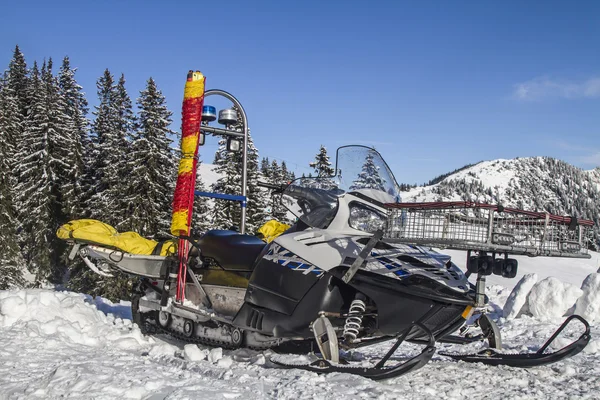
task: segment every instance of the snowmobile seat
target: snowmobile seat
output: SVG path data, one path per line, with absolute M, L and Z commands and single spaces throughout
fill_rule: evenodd
M 225 230 L 209 230 L 198 241 L 201 251 L 202 257 L 214 259 L 223 269 L 239 272 L 251 272 L 255 261 L 260 253 L 267 244 L 256 236 L 240 234 L 238 232 Z

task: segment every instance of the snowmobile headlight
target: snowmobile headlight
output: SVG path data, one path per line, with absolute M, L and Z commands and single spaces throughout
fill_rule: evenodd
M 350 210 L 349 225 L 354 229 L 370 233 L 376 232 L 378 230 L 383 230 L 385 227 L 387 218 L 385 214 L 373 208 L 367 206 L 361 203 L 353 202 L 349 205 Z

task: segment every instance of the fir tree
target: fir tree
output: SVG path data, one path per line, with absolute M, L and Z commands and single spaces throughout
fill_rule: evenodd
M 334 168 L 331 167 L 331 163 L 325 147 L 321 145 L 319 153 L 316 155 L 315 160 L 308 165 L 313 168 L 317 178 L 323 178 L 330 177 L 334 175 Z
M 232 195 L 241 193 L 241 168 L 237 165 L 241 165 L 241 154 L 228 152 L 226 148 L 226 139 L 223 138 L 219 140 L 219 146 L 215 155 L 214 163 L 216 167 L 215 171 L 221 176 L 210 188 L 213 192 Z M 212 214 L 212 218 L 215 229 L 228 229 L 233 226 L 239 226 L 239 222 L 241 217 L 240 205 L 236 202 L 215 199 Z
M 261 164 L 260 171 L 264 178 L 267 180 L 269 179 L 270 167 L 271 164 L 270 163 L 268 157 L 267 158 L 263 157 L 261 161 Z
M 114 90 L 114 106 L 116 113 L 114 124 L 115 129 L 110 137 L 111 151 L 106 152 L 110 165 L 105 178 L 109 185 L 106 195 L 109 207 L 105 212 L 109 217 L 109 221 L 118 229 L 126 228 L 124 221 L 128 218 L 130 205 L 123 195 L 131 182 L 128 178 L 139 165 L 130 163 L 129 158 L 131 151 L 131 138 L 140 136 L 135 134 L 137 123 L 133 110 L 131 100 L 125 88 L 125 78 L 122 74 Z M 164 99 L 154 84 L 153 88 L 155 94 L 160 95 L 164 104 Z M 164 126 L 164 121 L 158 120 L 155 127 Z M 152 121 L 148 121 L 146 127 L 150 128 Z M 173 171 L 162 171 L 168 175 Z M 162 144 L 158 146 L 163 148 Z
M 23 275 L 24 263 L 20 253 L 17 236 L 17 224 L 11 189 L 13 182 L 12 170 L 14 162 L 14 144 L 11 137 L 15 129 L 19 129 L 21 124 L 13 118 L 18 112 L 18 105 L 11 89 L 4 85 L 0 89 L 0 143 L 4 144 L 0 149 L 0 186 L 0 243 L 2 243 L 2 250 L 0 254 L 0 291 L 13 287 L 20 287 L 24 285 Z M 15 122 L 19 125 L 14 126 Z
M 282 201 L 281 194 L 272 194 L 269 203 L 271 210 L 270 217 L 280 222 L 287 222 L 287 209 L 283 206 Z M 274 184 L 272 185 L 280 186 L 284 184 L 286 180 L 286 177 L 284 172 L 279 166 L 276 160 L 273 160 L 270 167 L 270 175 L 269 183 Z
M 7 86 L 11 89 L 13 94 L 16 98 L 18 103 L 19 112 L 24 119 L 26 117 L 28 110 L 28 92 L 29 80 L 27 67 L 25 59 L 18 45 L 14 49 L 13 57 L 10 62 L 7 74 Z
M 349 190 L 366 189 L 375 189 L 383 191 L 387 190 L 386 189 L 386 180 L 382 178 L 379 172 L 380 167 L 375 165 L 374 160 L 373 154 L 369 153 L 366 158 L 361 171 L 358 175 L 356 179 L 350 187 Z
M 146 89 L 140 92 L 140 96 L 137 101 L 139 112 L 139 130 L 134 136 L 129 159 L 129 168 L 132 172 L 128 179 L 129 185 L 126 191 L 127 195 L 124 199 L 129 206 L 126 227 L 146 236 L 153 236 L 169 231 L 171 216 L 171 205 L 176 175 L 174 157 L 169 136 L 175 133 L 169 129 L 172 114 L 167 108 L 165 98 L 151 77 L 147 82 Z
M 12 188 L 17 183 L 13 173 L 15 162 L 16 145 L 17 141 L 21 137 L 23 128 L 23 117 L 20 113 L 18 100 L 13 89 L 9 85 L 5 84 L 0 88 L 0 144 L 0 162 L 7 173 L 6 182 L 10 183 L 6 186 Z
M 313 168 L 316 175 L 315 177 L 320 179 L 314 179 L 310 181 L 309 185 L 317 187 L 324 189 L 328 189 L 332 188 L 336 186 L 334 182 L 330 179 L 328 179 L 334 175 L 334 168 L 331 167 L 331 163 L 325 147 L 321 145 L 320 151 L 316 156 L 314 161 L 308 164 L 312 168 Z M 309 178 L 312 177 L 309 173 Z
M 41 76 L 36 64 L 34 65 L 27 99 L 30 109 L 26 120 L 22 139 L 19 143 L 16 168 L 18 179 L 16 203 L 19 207 L 21 224 L 25 233 L 23 247 L 28 265 L 35 270 L 37 284 L 47 280 L 60 283 L 64 275 L 60 258 L 65 247 L 64 242 L 58 240 L 55 235 L 55 229 L 63 222 L 60 201 L 60 178 L 63 168 L 61 148 L 64 141 L 61 131 L 57 105 L 49 104 L 55 88 L 51 87 L 49 69 L 44 65 Z
M 86 182 L 85 178 L 89 176 L 86 169 L 90 161 L 89 150 L 90 146 L 89 135 L 89 122 L 86 116 L 88 111 L 88 104 L 81 86 L 75 81 L 75 69 L 71 69 L 69 57 L 64 57 L 58 76 L 60 93 L 65 103 L 65 113 L 68 118 L 68 127 L 69 145 L 67 150 L 69 162 L 71 166 L 66 182 L 63 187 L 63 211 L 69 219 L 81 218 L 84 214 L 83 206 L 86 202 L 85 193 L 89 191 L 90 182 Z
M 14 287 L 22 287 L 24 283 L 23 275 L 24 265 L 17 239 L 17 223 L 15 217 L 15 213 L 11 195 L 8 185 L 2 184 L 0 187 L 0 243 L 2 243 L 2 250 L 0 253 L 0 290 L 3 290 Z M 9 181 L 10 171 L 5 168 L 6 163 L 0 163 L 0 181 L 5 182 Z
M 259 155 L 258 150 L 255 146 L 249 131 L 248 134 L 248 182 L 247 195 L 248 199 L 246 229 L 247 233 L 253 234 L 259 228 L 263 225 L 266 220 L 266 206 L 267 200 L 265 192 L 258 186 L 259 177 L 258 166 L 258 161 Z
M 71 150 L 75 147 L 77 138 L 74 138 L 72 134 L 72 121 L 67 111 L 67 105 L 64 97 L 61 92 L 58 81 L 54 76 L 52 71 L 53 65 L 51 57 L 45 66 L 42 70 L 42 80 L 45 86 L 46 100 L 46 107 L 48 115 L 48 149 L 50 165 L 50 170 L 53 172 L 52 185 L 53 196 L 58 206 L 66 203 L 64 195 L 67 186 L 70 186 L 74 167 Z M 62 205 L 54 214 L 55 219 L 60 223 L 66 222 Z M 74 202 L 69 199 L 69 203 Z
M 89 212 L 92 218 L 101 219 L 105 216 L 106 211 L 109 207 L 104 192 L 109 188 L 109 162 L 108 153 L 112 151 L 111 146 L 113 142 L 111 138 L 115 129 L 116 112 L 114 102 L 114 78 L 107 68 L 102 76 L 97 80 L 97 91 L 99 102 L 93 113 L 95 117 L 91 130 L 90 153 L 91 159 L 90 168 L 87 169 L 86 181 L 90 182 L 89 193 L 85 194 L 88 200 Z
M 284 160 L 281 163 L 281 174 L 284 181 L 283 183 L 288 183 L 294 180 L 295 180 L 295 175 L 293 171 L 288 170 L 287 166 Z
M 128 205 L 123 197 L 126 190 L 127 178 L 132 172 L 131 166 L 127 161 L 130 150 L 130 144 L 127 138 L 132 136 L 132 130 L 135 125 L 131 102 L 124 86 L 125 82 L 123 75 L 118 84 L 114 86 L 114 80 L 111 73 L 107 69 L 97 83 L 100 102 L 94 113 L 96 117 L 92 128 L 92 154 L 94 158 L 88 179 L 96 184 L 91 186 L 90 197 L 91 214 L 93 218 L 102 220 L 118 228 L 126 217 Z
M 7 70 L 4 75 L 1 97 L 2 97 L 3 116 L 3 120 L 0 125 L 2 144 L 3 150 L 0 150 L 0 154 L 4 158 L 7 153 L 11 160 L 16 152 L 16 143 L 21 140 L 28 109 L 27 93 L 29 82 L 28 72 L 26 62 L 24 57 L 17 44 L 13 53 L 13 57 L 10 62 Z M 11 187 L 12 189 L 16 183 L 14 164 L 9 167 Z
M 136 118 L 133 111 L 131 100 L 126 90 L 125 85 L 126 81 L 124 75 L 122 74 L 115 88 L 115 103 L 118 115 L 117 122 L 117 129 L 121 134 L 119 138 L 121 141 L 133 138 L 135 133 L 138 128 Z M 163 99 L 162 101 L 165 102 L 164 98 L 160 92 L 155 88 L 157 87 L 151 77 L 147 84 L 146 90 L 149 90 L 150 80 L 152 80 L 154 89 L 155 92 L 160 94 Z

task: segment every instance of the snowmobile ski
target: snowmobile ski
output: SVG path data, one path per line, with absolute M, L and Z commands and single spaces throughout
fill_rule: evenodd
M 520 354 L 501 353 L 491 348 L 483 350 L 475 354 L 456 354 L 439 352 L 440 355 L 447 356 L 459 361 L 481 363 L 495 366 L 502 365 L 525 368 L 540 366 L 552 363 L 574 356 L 583 350 L 590 340 L 590 327 L 587 321 L 578 315 L 571 315 L 564 322 L 537 352 Z M 584 325 L 585 329 L 584 333 L 575 341 L 568 345 L 554 352 L 548 353 L 544 353 L 545 351 L 558 336 L 573 320 L 578 320 Z
M 432 333 L 422 324 L 416 323 L 405 330 L 403 334 L 396 338 L 396 342 L 384 357 L 373 367 L 353 366 L 349 364 L 333 363 L 324 359 L 317 360 L 309 364 L 298 364 L 282 362 L 273 357 L 269 360 L 275 364 L 286 369 L 299 369 L 319 373 L 329 373 L 334 372 L 354 374 L 375 380 L 380 380 L 393 378 L 417 370 L 429 362 L 435 352 L 435 340 Z M 413 329 L 413 327 L 422 331 L 428 338 L 427 344 L 419 354 L 411 358 L 393 366 L 385 366 L 386 363 L 404 341 L 408 335 Z

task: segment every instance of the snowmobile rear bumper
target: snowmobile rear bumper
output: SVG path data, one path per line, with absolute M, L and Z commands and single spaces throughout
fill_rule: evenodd
M 566 319 L 563 323 L 538 351 L 534 353 L 516 354 L 504 354 L 492 349 L 486 349 L 474 354 L 465 354 L 439 353 L 441 355 L 447 356 L 457 360 L 468 362 L 479 362 L 488 365 L 504 365 L 514 367 L 526 368 L 544 365 L 556 362 L 573 356 L 579 353 L 586 347 L 590 340 L 590 327 L 587 321 L 583 318 L 577 315 L 572 315 Z M 568 345 L 552 353 L 544 353 L 551 344 L 558 336 L 573 320 L 578 320 L 584 325 L 585 329 L 584 333 L 575 341 Z
M 407 329 L 403 334 L 398 337 L 396 342 L 384 357 L 373 367 L 362 367 L 340 364 L 333 364 L 326 360 L 318 360 L 310 364 L 290 364 L 282 362 L 272 358 L 271 362 L 281 367 L 288 369 L 299 369 L 319 373 L 329 373 L 333 372 L 346 373 L 363 376 L 375 380 L 380 380 L 392 378 L 411 372 L 420 368 L 429 362 L 435 352 L 435 339 L 430 330 L 420 323 L 416 323 Z M 427 344 L 419 354 L 405 361 L 393 366 L 387 367 L 384 365 L 394 353 L 400 345 L 406 338 L 413 327 L 422 331 L 428 338 Z

